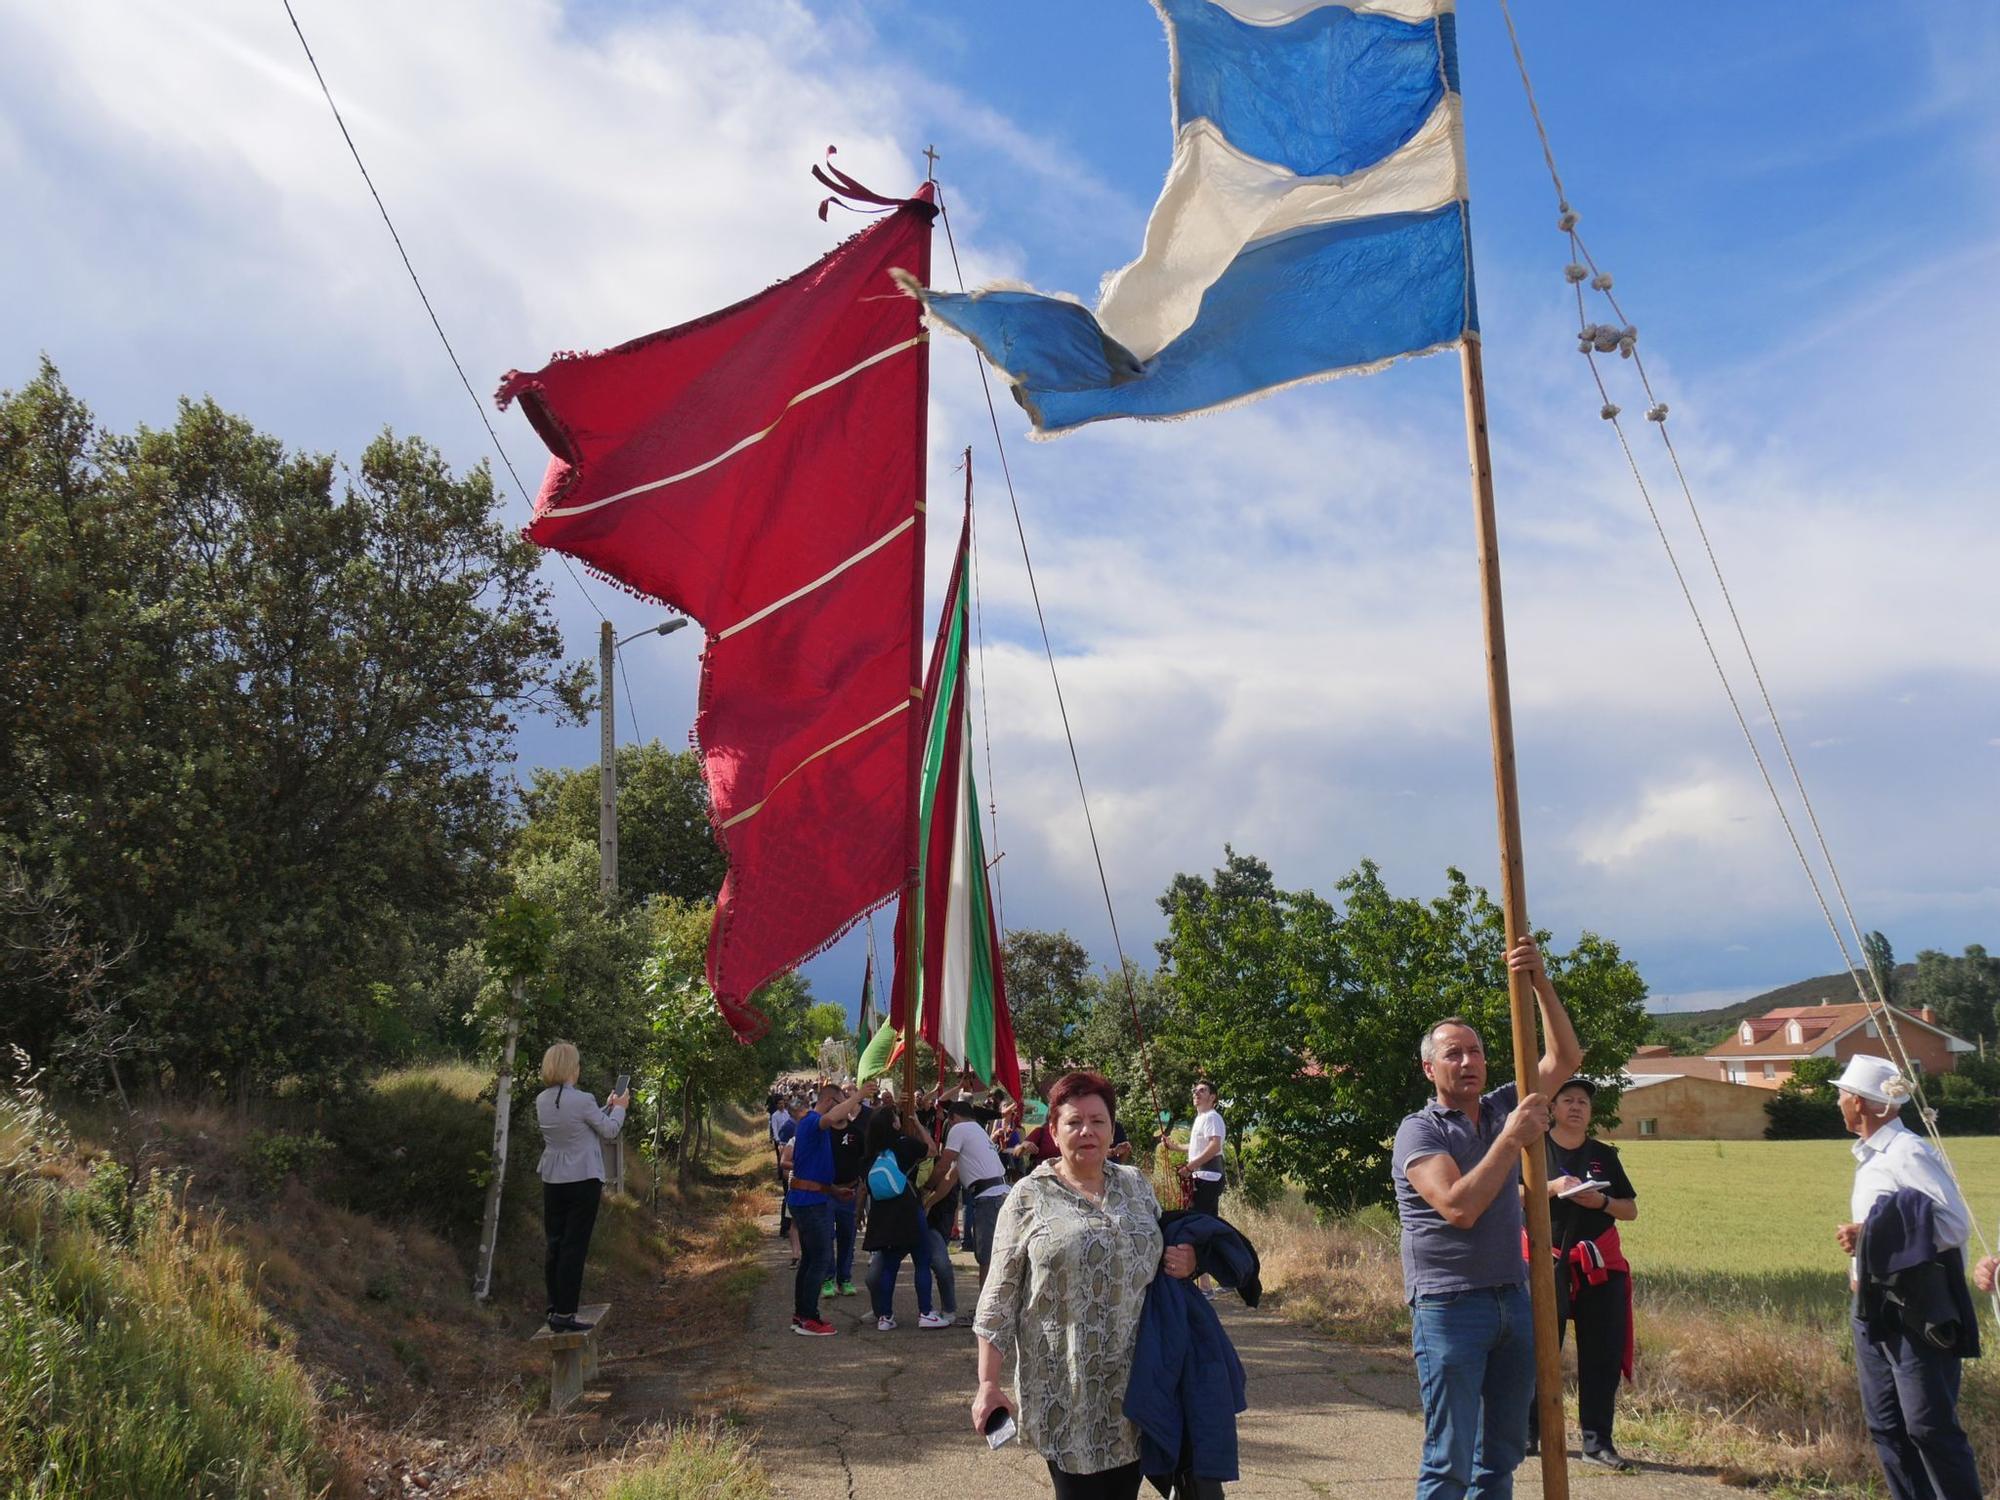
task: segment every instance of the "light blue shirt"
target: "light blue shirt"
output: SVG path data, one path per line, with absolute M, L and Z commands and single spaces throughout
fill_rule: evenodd
M 605 1178 L 602 1142 L 617 1139 L 622 1127 L 625 1108 L 600 1108 L 591 1094 L 572 1086 L 564 1085 L 545 1088 L 536 1100 L 537 1119 L 546 1143 L 536 1170 L 545 1183 L 568 1183 Z

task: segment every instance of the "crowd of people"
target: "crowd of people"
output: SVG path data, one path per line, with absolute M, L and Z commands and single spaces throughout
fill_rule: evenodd
M 1117 1090 L 1099 1074 L 1073 1071 L 1052 1083 L 1041 1119 L 1028 1120 L 1020 1102 L 962 1081 L 903 1101 L 882 1081 L 779 1088 L 769 1099 L 771 1141 L 794 1272 L 793 1332 L 831 1337 L 826 1301 L 853 1296 L 856 1250 L 868 1256 L 862 1280 L 876 1331 L 895 1331 L 895 1285 L 908 1261 L 922 1330 L 973 1328 L 977 1382 L 971 1418 L 990 1439 L 1011 1431 L 1046 1460 L 1056 1496 L 1132 1500 L 1145 1476 L 1174 1496 L 1209 1497 L 1237 1473 L 1234 1419 L 1248 1404 L 1242 1368 L 1211 1305 L 1210 1279 L 1254 1304 L 1259 1291 L 1256 1249 L 1220 1215 L 1227 1130 L 1212 1083 L 1199 1081 L 1174 1205 L 1164 1210 L 1117 1117 Z M 1390 1166 L 1424 1422 L 1418 1500 L 1510 1496 L 1516 1469 L 1538 1446 L 1522 1152 L 1545 1153 L 1560 1338 L 1575 1334 L 1582 1457 L 1590 1465 L 1629 1471 L 1614 1439 L 1616 1391 L 1633 1370 L 1632 1274 L 1618 1231 L 1638 1216 L 1638 1194 L 1615 1147 L 1590 1134 L 1597 1083 L 1578 1072 L 1584 1049 L 1531 941 L 1507 955 L 1535 993 L 1546 1050 L 1523 1080 L 1489 1089 L 1484 1039 L 1463 1017 L 1442 1018 L 1421 1039 L 1418 1061 L 1433 1096 L 1396 1130 Z M 1911 1085 L 1886 1058 L 1855 1056 L 1836 1083 L 1856 1162 L 1851 1219 L 1833 1232 L 1850 1261 L 1857 1370 L 1864 1413 L 1894 1500 L 1975 1500 L 1981 1493 L 1973 1450 L 1956 1416 L 1961 1362 L 1980 1351 L 1971 1288 L 1994 1292 L 2000 1259 L 1966 1264 L 1971 1215 L 1939 1153 L 1897 1119 Z M 544 1130 L 550 1326 L 572 1322 L 601 1170 L 597 1140 L 617 1131 L 625 1099 L 597 1103 L 576 1090 L 576 1050 L 559 1045 L 546 1056 L 537 1113 Z M 976 1310 L 961 1312 L 952 1244 L 974 1256 Z

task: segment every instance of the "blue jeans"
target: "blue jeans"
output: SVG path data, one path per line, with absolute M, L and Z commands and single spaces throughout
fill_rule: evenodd
M 972 1248 L 982 1277 L 989 1267 L 999 1211 L 1005 1200 L 1005 1195 L 996 1193 L 979 1197 L 966 1207 L 966 1214 L 973 1229 Z
M 893 1249 L 875 1252 L 871 1265 L 868 1280 L 872 1306 L 877 1317 L 892 1316 L 896 1281 L 902 1260 L 908 1255 L 913 1259 L 913 1280 L 920 1313 L 931 1313 L 931 1261 L 933 1232 L 927 1230 L 919 1240 L 913 1250 Z
M 844 1285 L 851 1285 L 856 1237 L 856 1202 L 851 1198 L 843 1202 L 837 1200 L 831 1205 L 836 1245 L 833 1264 L 835 1268 L 830 1278 Z
M 944 1237 L 939 1231 L 927 1225 L 926 1230 L 929 1241 L 929 1272 L 936 1285 L 934 1300 L 941 1311 L 955 1317 L 958 1309 L 955 1288 L 955 1273 L 950 1259 L 948 1246 Z M 923 1271 L 913 1271 L 913 1275 L 921 1277 Z
M 1899 1331 L 1882 1340 L 1871 1339 L 1860 1319 L 1853 1322 L 1858 1377 L 1865 1419 L 1880 1458 L 1893 1500 L 1956 1500 L 1981 1494 L 1977 1463 L 1956 1412 L 1962 1369 L 1960 1357 L 1925 1348 Z
M 833 1211 L 830 1203 L 822 1201 L 817 1203 L 792 1205 L 790 1210 L 792 1221 L 799 1234 L 801 1254 L 795 1278 L 795 1319 L 818 1321 L 820 1288 L 833 1262 Z
M 1535 1396 L 1535 1367 L 1531 1302 L 1524 1285 L 1419 1296 L 1412 1303 L 1413 1345 L 1424 1409 L 1425 1439 L 1416 1492 L 1418 1500 L 1460 1500 L 1469 1493 L 1483 1500 L 1509 1500 L 1514 1474 L 1524 1456 L 1529 1408 Z

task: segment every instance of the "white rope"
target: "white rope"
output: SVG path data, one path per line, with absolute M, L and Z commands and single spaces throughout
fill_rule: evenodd
M 1577 296 L 1578 350 L 1585 355 L 1601 399 L 1600 416 L 1611 424 L 1732 711 L 1859 996 L 1912 1088 L 1922 1125 L 1963 1199 L 1964 1188 L 1936 1125 L 1937 1113 L 1925 1097 L 1921 1071 L 1914 1066 L 1887 998 L 1886 977 L 1877 973 L 1794 755 L 1668 429 L 1669 408 L 1653 388 L 1638 350 L 1638 332 L 1613 293 L 1614 278 L 1595 262 L 1577 229 L 1579 217 L 1567 198 L 1525 60 L 1508 0 L 1499 1 L 1529 108 L 1558 200 L 1558 229 L 1568 237 L 1571 255 L 1563 274 Z M 1657 427 L 1763 704 L 1842 911 L 1862 958 L 1858 968 L 1724 667 L 1649 491 L 1598 364 L 1598 355 L 1615 352 L 1631 362 L 1648 402 L 1646 419 Z M 1606 301 L 1615 323 L 1591 322 L 1584 303 L 1585 282 Z M 1984 1254 L 1992 1254 L 1992 1246 L 1968 1203 L 1971 1226 Z M 1996 1316 L 2000 1316 L 2000 1288 L 1992 1295 Z

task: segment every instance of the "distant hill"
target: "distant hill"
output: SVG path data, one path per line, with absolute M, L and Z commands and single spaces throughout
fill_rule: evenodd
M 1854 979 L 1850 974 L 1838 972 L 1788 984 L 1729 1006 L 1706 1010 L 1655 1014 L 1652 1018 L 1656 1040 L 1672 1047 L 1677 1053 L 1700 1054 L 1726 1038 L 1744 1019 L 1760 1016 L 1775 1008 L 1811 1006 L 1823 1000 L 1833 1003 L 1851 1002 L 1856 998 Z M 1915 964 L 1898 964 L 1893 975 L 1896 988 L 1904 987 L 1915 974 Z

